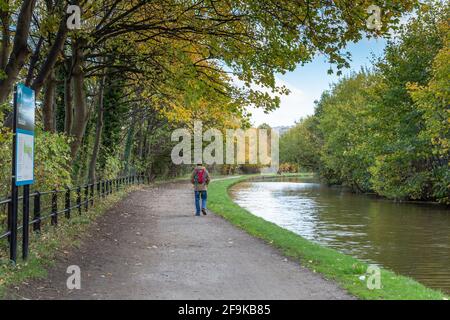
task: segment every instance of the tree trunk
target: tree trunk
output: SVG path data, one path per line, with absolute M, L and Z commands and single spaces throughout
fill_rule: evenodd
M 27 44 L 30 28 L 31 19 L 36 0 L 23 0 L 21 8 L 17 20 L 14 41 L 9 60 L 4 69 L 5 77 L 4 79 L 0 80 L 0 103 L 6 102 L 19 73 L 22 68 L 29 53 L 28 45 Z
M 126 174 L 130 173 L 129 172 L 129 165 L 132 148 L 135 132 L 135 115 L 133 115 L 128 132 L 125 148 L 124 155 L 125 169 L 124 167 L 125 173 Z
M 56 83 L 54 71 L 52 71 L 50 75 L 46 81 L 46 85 L 43 104 L 43 117 L 44 131 L 52 132 L 56 132 L 55 117 L 55 101 Z
M 88 115 L 85 97 L 84 82 L 84 76 L 82 68 L 84 56 L 83 55 L 83 39 L 78 39 L 73 42 L 72 54 L 73 52 L 73 70 L 72 75 L 73 87 L 74 109 L 74 114 L 71 132 L 71 135 L 74 139 L 71 145 L 71 152 L 72 160 L 75 160 L 76 157 L 80 148 L 85 131 L 88 117 Z
M 28 71 L 25 83 L 26 86 L 30 86 L 32 80 L 34 75 L 34 70 L 39 59 L 40 55 L 40 53 L 44 39 L 43 35 L 39 39 L 34 52 L 30 60 Z
M 42 65 L 36 77 L 33 82 L 31 87 L 35 90 L 37 96 L 42 87 L 46 80 L 50 75 L 53 71 L 58 56 L 61 52 L 63 48 L 67 35 L 67 26 L 66 22 L 68 16 L 64 15 L 60 22 L 59 28 L 55 38 L 55 40 L 47 55 L 45 60 Z M 65 12 L 65 6 L 64 9 Z
M 10 16 L 8 10 L 3 11 L 2 9 L 0 12 L 0 16 L 2 28 L 2 38 L 0 56 L 0 69 L 3 70 L 6 68 L 6 64 L 7 64 L 10 47 L 10 31 L 9 27 L 10 21 Z
M 144 141 L 144 132 L 143 128 L 145 124 L 145 120 L 139 124 L 138 132 L 137 137 L 138 145 L 136 154 L 138 159 L 141 159 L 142 157 Z
M 65 90 L 64 96 L 65 112 L 65 117 L 64 130 L 66 134 L 66 135 L 70 136 L 72 131 L 73 113 L 73 108 L 72 103 L 73 105 L 72 84 L 72 76 L 70 73 L 71 66 L 70 59 L 68 65 L 69 74 L 66 75 L 65 82 L 65 86 L 64 90 Z
M 101 138 L 104 121 L 103 119 L 104 109 L 103 103 L 104 97 L 104 90 L 106 78 L 106 75 L 104 75 L 101 80 L 100 84 L 99 93 L 98 110 L 97 114 L 96 131 L 95 140 L 92 154 L 89 166 L 89 183 L 95 183 L 96 179 L 96 166 L 101 142 Z
M 140 155 L 141 160 L 142 159 L 145 157 L 146 157 L 148 148 L 148 137 L 150 129 L 151 123 L 150 119 L 149 121 L 148 119 L 147 122 L 146 128 L 144 132 L 144 137 L 142 151 Z

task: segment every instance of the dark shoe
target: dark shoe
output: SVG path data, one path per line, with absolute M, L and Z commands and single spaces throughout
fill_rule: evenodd
M 207 215 L 206 209 L 204 207 L 202 210 L 203 215 Z

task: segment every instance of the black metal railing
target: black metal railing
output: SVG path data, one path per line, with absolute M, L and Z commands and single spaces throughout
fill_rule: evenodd
M 73 213 L 81 215 L 83 211 L 87 212 L 98 200 L 103 199 L 115 192 L 117 192 L 129 185 L 148 183 L 148 178 L 142 175 L 134 175 L 108 180 L 102 180 L 92 184 L 87 184 L 80 186 L 42 192 L 37 191 L 33 193 L 29 194 L 25 187 L 23 195 L 19 196 L 18 200 L 22 202 L 21 210 L 17 213 L 18 218 L 17 229 L 13 231 L 12 224 L 12 199 L 8 198 L 0 201 L 0 213 L 7 213 L 7 231 L 3 233 L 0 232 L 0 246 L 2 241 L 9 242 L 8 250 L 11 257 L 16 257 L 17 247 L 16 241 L 11 241 L 11 236 L 17 237 L 18 231 L 21 231 L 22 239 L 22 258 L 26 261 L 29 251 L 29 246 L 30 226 L 34 233 L 40 233 L 43 224 L 49 219 L 52 226 L 57 226 L 59 217 L 63 214 L 66 219 L 70 219 Z M 4 221 L 0 221 L 0 226 L 4 225 Z M 5 250 L 0 249 L 0 252 Z

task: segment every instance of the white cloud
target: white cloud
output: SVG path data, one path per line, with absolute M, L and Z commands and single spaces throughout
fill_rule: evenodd
M 262 109 L 254 107 L 249 108 L 248 110 L 252 115 L 251 120 L 253 125 L 257 126 L 263 123 L 266 123 L 273 127 L 278 126 L 288 126 L 292 125 L 301 118 L 314 113 L 314 99 L 299 88 L 288 82 L 279 78 L 276 78 L 276 82 L 277 86 L 284 86 L 290 90 L 289 95 L 280 95 L 280 108 L 267 114 L 264 113 Z M 274 96 L 268 88 L 263 88 L 253 84 L 252 89 L 268 93 Z M 236 86 L 242 87 L 242 82 L 234 78 L 233 81 Z

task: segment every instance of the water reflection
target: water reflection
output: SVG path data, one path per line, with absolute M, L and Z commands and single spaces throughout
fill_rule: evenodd
M 367 262 L 384 266 L 401 274 L 413 277 L 428 286 L 450 292 L 450 210 L 441 206 L 421 204 L 398 203 L 370 196 L 352 194 L 343 188 L 326 186 L 311 180 L 292 178 L 284 181 L 264 181 L 244 182 L 232 188 L 231 193 L 236 203 L 258 216 L 275 223 L 308 239 L 356 257 Z

